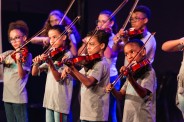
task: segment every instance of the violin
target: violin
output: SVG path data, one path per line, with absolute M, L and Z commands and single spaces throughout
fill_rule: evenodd
M 144 60 L 143 61 L 138 63 L 138 65 L 131 65 L 131 64 L 134 60 L 140 53 L 145 47 L 145 45 L 151 38 L 152 37 L 154 36 L 156 32 L 155 32 L 151 34 L 146 41 L 139 51 L 133 58 L 131 62 L 129 62 L 129 63 L 126 67 L 126 68 L 125 72 L 121 73 L 113 82 L 112 85 L 114 86 L 118 81 L 118 80 L 124 76 L 127 76 L 129 73 L 129 69 L 135 72 L 136 71 L 140 71 L 137 69 L 143 69 L 141 67 L 145 66 L 146 71 L 148 68 L 149 70 L 150 65 L 149 64 L 149 60 L 148 59 Z M 141 74 L 141 72 L 137 73 L 140 74 Z M 131 68 L 128 68 L 129 67 Z
M 150 63 L 151 62 L 147 59 L 145 59 L 140 62 L 136 64 L 132 64 L 129 68 L 126 69 L 128 70 L 124 70 L 126 71 L 122 73 L 126 76 L 130 73 L 130 72 L 134 74 L 134 75 L 138 73 L 140 73 L 138 72 L 142 70 L 140 69 L 142 69 L 149 65 Z
M 74 65 L 83 66 L 87 66 L 93 64 L 97 61 L 101 60 L 101 58 L 100 54 L 93 54 L 93 55 L 79 56 L 75 58 L 68 59 L 63 62 L 59 62 L 58 65 L 62 65 L 63 63 L 69 66 Z
M 58 58 L 62 57 L 64 54 L 65 49 L 61 47 L 60 48 L 56 48 L 50 51 L 48 54 L 52 59 L 53 60 L 58 60 Z
M 28 48 L 26 47 L 23 48 L 22 47 L 20 51 L 17 51 L 21 53 L 21 60 L 19 60 L 23 63 L 25 63 L 29 52 L 28 53 Z M 12 53 L 14 54 L 11 54 L 11 56 L 14 60 L 16 63 L 16 53 Z
M 142 36 L 142 35 L 144 31 L 143 29 L 136 30 L 133 28 L 128 29 L 130 30 L 125 30 L 122 34 L 120 31 L 120 38 L 132 38 L 138 36 Z

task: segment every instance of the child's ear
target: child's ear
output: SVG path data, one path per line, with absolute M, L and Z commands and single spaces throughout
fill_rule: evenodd
M 103 42 L 101 45 L 100 43 L 100 47 L 103 51 L 105 48 L 105 44 Z
M 141 55 L 144 57 L 146 54 L 146 49 L 144 49 L 141 51 Z
M 66 40 L 67 36 L 65 35 L 63 35 L 62 38 L 64 40 Z
M 148 23 L 148 18 L 145 18 L 144 21 L 145 24 Z
M 23 36 L 23 41 L 26 41 L 27 40 L 27 36 Z
M 114 21 L 111 21 L 111 22 L 110 26 L 113 27 L 114 23 Z

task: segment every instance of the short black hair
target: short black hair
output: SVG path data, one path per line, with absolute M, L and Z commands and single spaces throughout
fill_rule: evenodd
M 144 45 L 144 43 L 139 39 L 133 39 L 129 40 L 126 44 L 125 42 L 125 46 L 130 43 L 136 43 L 141 49 Z
M 111 34 L 110 32 L 106 32 L 105 30 L 97 30 L 99 31 L 95 30 L 90 32 L 86 35 L 89 36 L 93 36 L 97 38 L 97 40 L 100 44 L 104 43 L 105 45 L 104 51 L 105 50 L 107 46 L 109 41 L 109 36 L 110 38 Z M 94 33 L 96 31 L 98 32 L 96 32 L 94 36 Z
M 134 11 L 135 12 L 141 12 L 145 14 L 146 18 L 150 19 L 151 15 L 151 11 L 147 6 L 141 5 L 139 6 L 137 6 Z

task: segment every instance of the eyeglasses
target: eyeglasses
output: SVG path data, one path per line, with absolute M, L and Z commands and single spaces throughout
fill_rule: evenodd
M 146 18 L 142 18 L 136 17 L 134 18 L 130 18 L 129 22 L 137 22 Z
M 20 38 L 24 37 L 22 36 L 17 36 L 13 38 L 9 38 L 10 43 L 14 43 L 20 41 Z

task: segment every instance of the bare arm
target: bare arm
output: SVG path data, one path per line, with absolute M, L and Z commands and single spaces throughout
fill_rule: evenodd
M 26 71 L 23 69 L 22 64 L 21 62 L 17 60 L 18 72 L 18 74 L 21 79 L 26 75 Z
M 111 92 L 116 99 L 121 100 L 122 100 L 126 93 L 126 91 L 122 89 L 119 91 L 118 92 L 110 82 L 106 87 L 106 92 Z
M 35 38 L 31 39 L 31 43 L 36 44 L 45 45 L 45 46 L 49 45 L 49 37 L 33 37 Z
M 18 74 L 21 79 L 26 75 L 26 71 L 24 70 L 22 66 L 21 55 L 20 53 L 16 53 L 16 61 L 18 69 Z
M 113 53 L 111 48 L 108 46 L 107 46 L 104 52 L 104 56 L 107 58 L 109 58 L 113 57 Z
M 184 47 L 184 38 L 182 38 L 180 39 L 172 40 L 164 42 L 162 46 L 162 50 L 168 52 L 174 52 L 182 50 L 180 49 L 179 48 L 180 44 L 182 46 L 183 45 Z
M 130 73 L 128 70 L 128 77 L 127 75 L 128 79 L 128 80 L 135 90 L 140 97 L 143 98 L 149 94 L 151 92 L 145 88 L 144 88 L 136 82 L 136 78 L 135 80 L 131 71 Z M 123 73 L 126 71 L 127 73 L 127 68 L 124 66 L 123 65 L 120 69 L 120 72 Z
M 129 78 L 129 81 L 137 93 L 141 98 L 143 98 L 149 94 L 151 92 L 145 88 L 144 88 L 137 83 L 135 79 L 131 76 L 127 77 Z
M 93 77 L 89 76 L 90 77 L 87 77 L 82 74 L 73 66 L 71 66 L 71 70 L 70 74 L 73 76 L 74 76 L 88 88 L 95 84 L 96 82 L 97 84 L 97 80 Z
M 49 66 L 52 73 L 56 81 L 60 81 L 61 80 L 61 76 L 60 78 L 61 74 L 61 73 L 58 72 L 55 67 L 52 60 L 49 58 L 48 61 Z
M 39 66 L 40 62 L 41 64 L 41 56 L 39 55 L 37 56 L 33 59 L 33 63 L 34 62 L 32 69 L 32 76 L 34 76 L 39 75 L 37 74 L 43 70 L 44 69 L 40 69 Z

